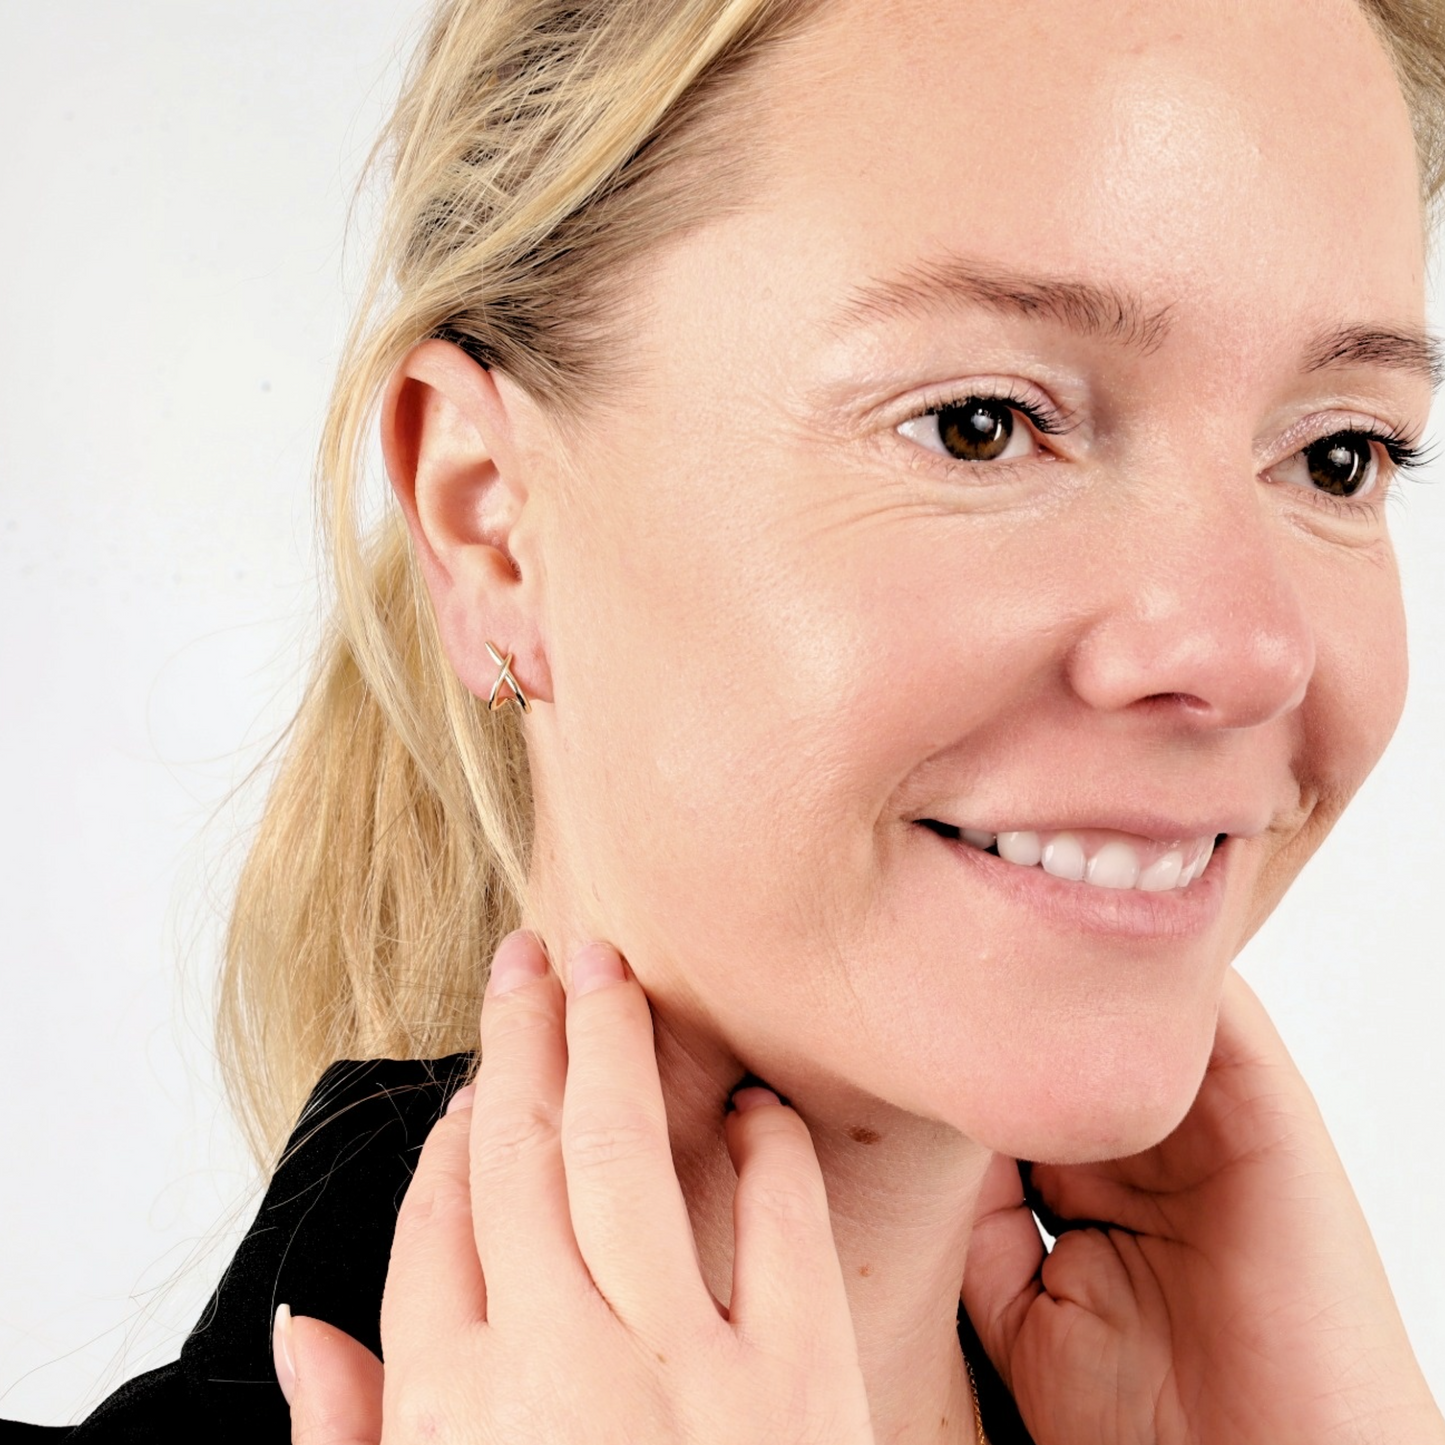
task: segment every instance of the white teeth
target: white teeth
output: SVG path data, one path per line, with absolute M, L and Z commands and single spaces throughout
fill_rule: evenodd
M 1194 861 L 1181 875 L 1179 886 L 1186 887 L 1200 877 L 1207 867 L 1211 859 L 1214 848 L 1214 838 L 1210 837 L 1203 845 Z
M 1002 860 L 1021 867 L 1041 866 L 1051 876 L 1121 891 L 1169 892 L 1189 887 L 1208 868 L 1215 846 L 1215 834 L 1179 843 L 1159 842 L 1117 834 L 1108 837 L 1108 830 L 992 832 L 959 826 L 957 837 L 982 852 L 995 849 Z
M 1041 860 L 1043 870 L 1053 876 L 1074 881 L 1084 880 L 1086 861 L 1082 844 L 1070 833 L 1059 833 L 1042 849 Z
M 997 844 L 999 855 L 1008 862 L 1024 866 L 1035 866 L 1041 862 L 1041 847 L 1037 832 L 1021 831 L 1001 833 L 997 835 Z
M 1142 871 L 1138 880 L 1137 887 L 1143 891 L 1167 891 L 1180 885 L 1183 868 L 1183 856 L 1180 850 L 1172 849 Z
M 1140 865 L 1135 849 L 1123 841 L 1113 841 L 1103 845 L 1088 862 L 1085 876 L 1090 883 L 1106 888 L 1121 889 L 1133 889 L 1140 878 Z

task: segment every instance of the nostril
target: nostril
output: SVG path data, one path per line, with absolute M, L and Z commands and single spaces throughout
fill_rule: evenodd
M 1181 709 L 1188 712 L 1209 712 L 1209 704 L 1197 695 L 1180 692 L 1169 692 L 1151 695 L 1141 700 L 1146 703 L 1164 707 Z

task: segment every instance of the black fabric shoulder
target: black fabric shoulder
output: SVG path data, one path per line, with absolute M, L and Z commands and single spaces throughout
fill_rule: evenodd
M 0 1442 L 52 1441 L 75 1445 L 122 1445 L 187 1438 L 217 1445 L 289 1445 L 289 1414 L 273 1373 L 270 1338 L 275 1307 L 284 1301 L 297 1313 L 324 1318 L 380 1353 L 379 1308 L 396 1216 L 427 1132 L 472 1065 L 472 1054 L 460 1054 L 437 1060 L 338 1062 L 326 1071 L 308 1101 L 247 1234 L 175 1363 L 129 1380 L 76 1427 L 40 1427 L 0 1421 Z
M 203 1317 L 183 1347 L 181 1362 L 201 1379 L 262 1383 L 275 1391 L 269 1336 L 275 1308 L 284 1301 L 294 1313 L 322 1317 L 380 1354 L 379 1311 L 395 1220 L 427 1133 L 471 1066 L 472 1055 L 461 1054 L 438 1060 L 341 1062 L 330 1067 L 317 1085 L 286 1148 L 255 1220 Z

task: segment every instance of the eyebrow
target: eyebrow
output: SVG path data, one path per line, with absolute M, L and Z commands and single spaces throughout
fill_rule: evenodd
M 1318 334 L 1306 352 L 1303 370 L 1308 371 L 1322 370 L 1335 366 L 1376 366 L 1400 371 L 1424 378 L 1435 389 L 1445 383 L 1445 345 L 1422 329 L 1361 325 L 1344 325 Z
M 884 322 L 908 315 L 933 315 L 941 305 L 962 303 L 1028 319 L 1050 321 L 1082 335 L 1103 340 L 1146 356 L 1158 350 L 1169 334 L 1172 307 L 1149 308 L 1138 296 L 1112 285 L 1045 275 L 1032 275 L 964 256 L 948 254 L 913 265 L 890 277 L 872 280 L 850 291 L 839 309 L 837 320 L 846 325 Z M 1305 346 L 1301 368 L 1308 373 L 1343 366 L 1375 366 L 1421 377 L 1437 388 L 1445 381 L 1445 346 L 1423 329 L 1363 324 L 1343 324 L 1317 332 Z

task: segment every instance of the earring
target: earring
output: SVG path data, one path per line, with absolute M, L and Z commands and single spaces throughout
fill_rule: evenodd
M 488 701 L 489 711 L 495 712 L 510 702 L 525 713 L 531 712 L 531 704 L 511 671 L 514 654 L 508 653 L 504 658 L 489 640 L 486 646 L 493 661 L 499 665 L 500 672 L 492 687 Z M 504 684 L 511 690 L 508 694 L 499 695 Z

